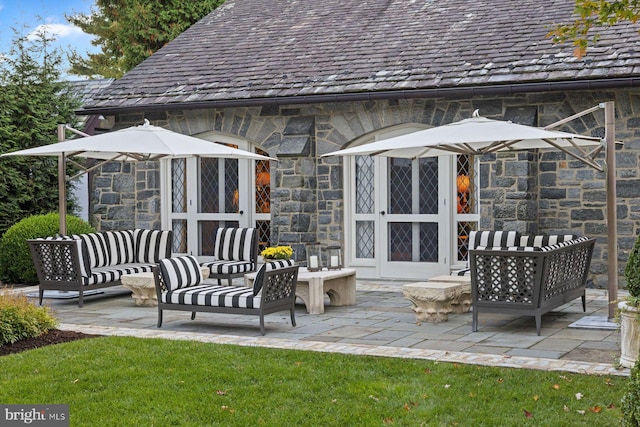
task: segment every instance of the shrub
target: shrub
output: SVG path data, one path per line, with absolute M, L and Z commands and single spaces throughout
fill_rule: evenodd
M 57 326 L 57 321 L 50 312 L 47 307 L 39 307 L 29 302 L 26 296 L 19 294 L 11 294 L 5 291 L 0 292 L 0 345 L 11 344 L 24 339 L 37 337 Z
M 627 289 L 630 297 L 634 298 L 636 302 L 640 296 L 640 234 L 635 242 L 630 254 L 624 271 L 627 285 Z
M 0 240 L 0 276 L 5 283 L 26 284 L 37 284 L 37 275 L 26 240 L 41 237 L 55 236 L 59 230 L 59 213 L 50 213 L 43 215 L 36 215 L 25 218 L 10 227 L 4 234 Z M 92 232 L 96 231 L 89 223 L 77 217 L 67 215 L 67 226 L 68 234 L 79 234 Z
M 640 358 L 631 370 L 626 394 L 623 396 L 621 404 L 621 409 L 623 417 L 622 421 L 622 425 L 626 427 L 636 427 L 640 426 Z

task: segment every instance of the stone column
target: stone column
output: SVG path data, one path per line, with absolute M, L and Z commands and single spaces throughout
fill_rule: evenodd
M 276 179 L 275 188 L 271 195 L 272 199 L 272 244 L 289 245 L 293 247 L 295 260 L 300 263 L 306 259 L 305 247 L 309 243 L 316 241 L 317 207 L 317 187 L 314 130 L 314 117 L 294 117 L 289 120 L 283 133 L 283 139 L 278 149 L 277 156 L 279 160 L 275 165 L 275 175 Z

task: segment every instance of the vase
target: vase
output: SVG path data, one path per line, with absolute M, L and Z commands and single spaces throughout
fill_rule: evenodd
M 621 348 L 620 365 L 627 368 L 632 368 L 637 360 L 640 347 L 640 329 L 638 307 L 630 305 L 623 301 L 618 304 L 620 319 Z

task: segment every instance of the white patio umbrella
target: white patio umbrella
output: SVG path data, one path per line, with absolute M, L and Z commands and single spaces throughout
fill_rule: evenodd
M 87 158 L 124 161 L 155 160 L 165 157 L 190 157 L 194 156 L 262 160 L 276 160 L 271 158 L 247 151 L 234 148 L 221 144 L 207 141 L 152 125 L 145 119 L 145 124 L 98 135 L 85 137 L 3 154 L 0 157 L 21 155 L 30 156 L 54 156 L 63 155 L 67 157 L 77 156 Z
M 389 157 L 414 158 L 459 154 L 479 155 L 503 151 L 512 151 L 553 147 L 558 148 L 600 170 L 601 166 L 593 160 L 602 147 L 602 139 L 550 130 L 480 117 L 474 111 L 474 117 L 449 124 L 419 131 L 325 154 L 324 156 L 345 155 L 377 155 Z M 597 148 L 588 152 L 583 151 L 584 146 Z
M 98 167 L 108 161 L 133 161 L 156 160 L 166 157 L 176 158 L 195 157 L 203 157 L 260 160 L 278 160 L 269 157 L 243 150 L 185 135 L 152 125 L 145 119 L 145 124 L 94 136 L 90 136 L 64 125 L 58 125 L 58 137 L 61 142 L 2 154 L 0 157 L 13 156 L 59 156 L 59 186 L 60 234 L 66 234 L 66 202 L 65 179 L 73 179 Z M 97 159 L 104 161 L 89 168 L 70 159 L 70 157 L 79 157 Z M 66 178 L 65 166 L 67 159 L 84 171 L 70 178 Z M 64 141 L 66 129 L 85 136 L 86 137 Z
M 617 231 L 615 169 L 615 122 L 613 102 L 606 102 L 550 126 L 559 125 L 586 114 L 604 108 L 605 112 L 605 140 L 598 138 L 556 131 L 479 117 L 476 110 L 472 118 L 462 120 L 457 122 L 328 153 L 321 156 L 374 155 L 390 157 L 415 158 L 457 154 L 480 155 L 498 152 L 534 149 L 539 148 L 556 148 L 602 172 L 606 169 L 595 161 L 595 157 L 606 147 L 608 250 L 609 319 L 615 317 L 615 303 L 617 299 Z

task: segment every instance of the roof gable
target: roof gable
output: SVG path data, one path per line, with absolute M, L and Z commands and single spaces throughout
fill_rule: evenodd
M 546 35 L 555 22 L 569 22 L 575 4 L 573 0 L 470 1 L 466 0 L 372 0 L 357 2 L 338 0 L 229 0 L 95 97 L 85 108 L 121 108 L 215 103 L 219 101 L 244 100 L 249 104 L 258 100 L 381 92 L 403 92 L 415 90 L 469 87 L 605 78 L 618 78 L 640 75 L 640 53 L 634 47 L 640 40 L 635 26 L 623 25 L 601 29 L 599 43 L 581 60 L 574 58 L 570 45 L 554 45 Z

